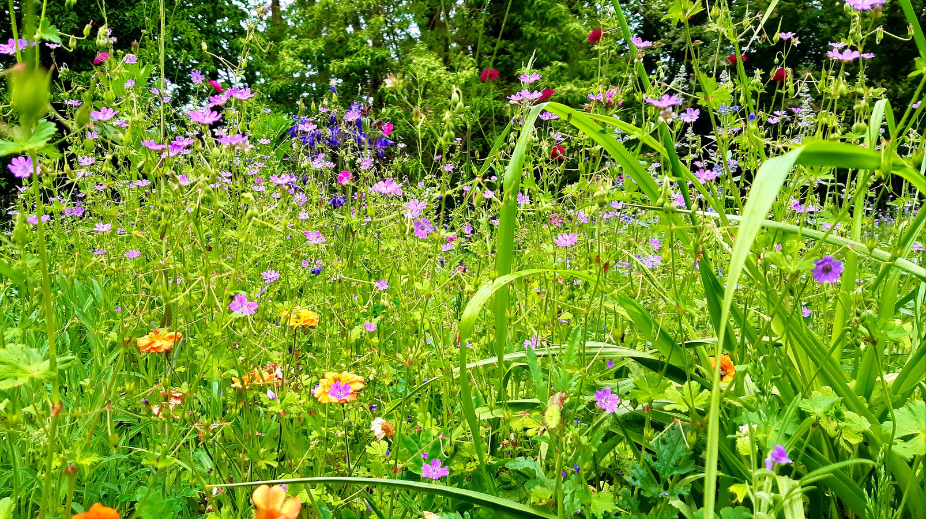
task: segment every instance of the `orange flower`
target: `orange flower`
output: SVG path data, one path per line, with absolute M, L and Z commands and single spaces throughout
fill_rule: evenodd
M 103 506 L 99 503 L 96 503 L 87 511 L 82 514 L 73 515 L 71 519 L 121 519 L 118 513 L 115 509 Z
M 319 314 L 315 312 L 306 309 L 296 305 L 291 311 L 283 311 L 280 316 L 286 319 L 286 325 L 293 328 L 300 328 L 317 327 L 319 323 Z
M 313 393 L 320 403 L 344 403 L 356 400 L 358 392 L 364 388 L 364 379 L 356 374 L 345 371 L 341 373 L 327 372 L 322 380 L 320 380 Z M 338 380 L 341 384 L 350 386 L 351 390 L 349 395 L 345 398 L 340 399 L 332 397 L 329 393 L 330 387 Z
M 267 485 L 262 485 L 253 492 L 252 500 L 256 508 L 254 519 L 296 519 L 300 512 L 302 504 L 300 498 L 296 497 L 286 498 L 286 491 L 283 487 L 278 485 L 271 487 Z
M 279 386 L 282 379 L 282 373 L 279 368 L 273 369 L 272 365 L 263 370 L 259 370 L 256 368 L 249 373 L 244 375 L 240 379 L 232 376 L 232 388 L 241 389 L 246 389 L 253 385 L 257 385 L 275 383 Z
M 157 353 L 170 351 L 175 343 L 181 340 L 182 336 L 179 332 L 172 332 L 165 330 L 156 329 L 144 336 L 137 339 L 137 345 L 141 352 L 153 352 Z
M 733 381 L 736 370 L 732 360 L 729 355 L 725 354 L 721 356 L 720 371 L 722 382 L 729 382 Z M 714 357 L 710 357 L 711 368 L 716 370 L 716 362 Z

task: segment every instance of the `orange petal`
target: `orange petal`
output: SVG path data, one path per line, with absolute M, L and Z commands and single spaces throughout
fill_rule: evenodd
M 253 492 L 252 497 L 253 504 L 258 508 L 262 509 L 269 508 L 269 501 L 270 487 L 267 485 L 261 485 Z
M 300 498 L 296 497 L 291 497 L 286 500 L 282 507 L 280 509 L 281 514 L 288 519 L 296 519 L 298 516 L 302 506 Z

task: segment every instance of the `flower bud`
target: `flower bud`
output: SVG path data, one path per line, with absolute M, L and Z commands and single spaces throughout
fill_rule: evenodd
M 89 37 L 89 35 L 91 31 L 93 23 L 91 21 L 84 27 L 83 32 L 83 37 Z

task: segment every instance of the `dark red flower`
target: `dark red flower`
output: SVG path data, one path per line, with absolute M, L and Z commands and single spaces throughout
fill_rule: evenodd
M 558 159 L 564 159 L 566 155 L 565 149 L 562 145 L 558 144 L 554 145 L 551 151 L 551 159 L 557 160 Z
M 587 38 L 589 43 L 598 43 L 601 39 L 603 35 L 602 29 L 593 29 L 589 34 Z
M 774 81 L 780 83 L 784 82 L 787 78 L 789 74 L 788 69 L 784 68 L 779 68 L 774 71 L 773 78 Z
M 218 81 L 214 80 L 211 80 L 207 83 L 211 86 L 212 86 L 216 93 L 220 94 L 223 93 L 223 89 L 221 85 Z
M 484 69 L 480 75 L 480 80 L 483 82 L 492 81 L 498 78 L 499 72 L 495 69 Z
M 730 64 L 735 64 L 737 61 L 737 57 L 735 54 L 728 57 L 727 60 Z M 744 62 L 748 59 L 746 56 L 741 56 L 741 60 Z
M 543 101 L 550 98 L 551 97 L 555 94 L 555 89 L 544 89 L 541 95 L 538 99 L 538 101 Z

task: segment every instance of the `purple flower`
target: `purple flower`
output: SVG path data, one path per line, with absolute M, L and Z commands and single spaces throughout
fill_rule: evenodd
M 202 109 L 204 110 L 190 111 L 188 113 L 192 122 L 204 125 L 210 125 L 218 121 L 222 116 L 216 112 L 206 109 Z
M 620 399 L 618 395 L 612 393 L 611 387 L 607 387 L 595 392 L 596 405 L 607 413 L 615 413 L 620 403 Z
M 795 34 L 794 32 L 783 32 L 779 33 L 779 38 L 782 39 L 789 39 L 796 35 Z
M 139 143 L 143 146 L 153 151 L 157 151 L 162 150 L 167 148 L 167 145 L 158 144 L 156 141 L 148 139 L 150 140 L 143 140 Z
M 427 203 L 416 199 L 413 199 L 405 204 L 406 212 L 406 217 L 410 219 L 414 219 L 420 217 L 426 207 Z
M 539 338 L 537 336 L 533 336 L 530 338 L 525 340 L 523 344 L 525 350 L 530 348 L 531 349 L 535 349 L 539 346 L 540 342 Z
M 124 58 L 124 62 L 127 64 L 133 64 L 137 63 L 137 56 L 133 54 L 126 54 Z
M 560 247 L 570 247 L 576 244 L 579 236 L 575 233 L 562 233 L 555 238 L 554 241 L 555 244 Z
M 861 53 L 848 49 L 841 51 L 835 49 L 831 49 L 831 50 L 827 52 L 827 56 L 840 61 L 844 63 L 849 63 L 859 58 Z
M 811 316 L 813 313 L 813 311 L 804 306 L 801 307 L 802 317 L 806 318 Z
M 431 460 L 430 464 L 423 464 L 422 469 L 422 476 L 426 478 L 437 480 L 445 476 L 449 476 L 449 468 L 441 466 L 441 462 L 439 458 Z
M 258 303 L 254 301 L 248 301 L 245 294 L 236 294 L 233 300 L 229 305 L 230 310 L 241 315 L 251 315 L 255 313 L 258 307 Z
M 791 464 L 792 460 L 788 456 L 783 445 L 775 445 L 773 449 L 769 453 L 768 457 L 764 460 L 765 462 L 766 469 L 770 471 L 773 470 L 774 464 Z
M 200 84 L 204 81 L 205 77 L 202 73 L 202 72 L 198 70 L 194 70 L 190 75 L 191 81 L 195 84 Z
M 80 156 L 82 157 L 78 157 L 78 161 L 79 165 L 83 167 L 87 167 L 92 165 L 96 162 L 96 158 L 87 156 L 88 157 Z
M 343 384 L 340 380 L 336 380 L 329 388 L 329 393 L 330 397 L 335 398 L 339 400 L 348 398 L 350 396 L 352 388 L 349 384 Z
M 378 280 L 374 283 L 376 289 L 380 291 L 384 291 L 389 289 L 390 287 L 387 280 L 382 279 Z
M 828 255 L 814 262 L 816 268 L 811 270 L 812 273 L 815 279 L 818 283 L 833 283 L 838 280 L 843 270 L 843 266 L 842 262 Z
M 320 231 L 305 231 L 303 232 L 309 244 L 317 245 L 325 243 L 326 239 L 325 238 Z
M 517 196 L 517 204 L 520 205 L 529 205 L 531 202 L 529 195 L 529 194 L 519 192 Z
M 367 332 L 374 332 L 378 329 L 376 324 L 371 322 L 372 323 L 365 323 L 364 326 Z
M 375 192 L 382 194 L 389 194 L 394 196 L 398 196 L 402 195 L 402 186 L 394 182 L 390 177 L 373 185 L 371 189 Z
M 92 119 L 103 122 L 108 121 L 114 118 L 119 112 L 107 107 L 103 107 L 98 111 L 92 111 L 90 115 Z
M 125 254 L 125 257 L 130 259 L 134 259 L 139 257 L 141 253 L 138 251 L 133 249 L 129 249 Z
M 11 162 L 7 167 L 16 178 L 28 178 L 33 172 L 33 165 L 31 157 L 26 156 L 14 157 Z M 41 171 L 41 167 L 35 167 L 37 173 Z
M 678 97 L 673 95 L 665 94 L 659 100 L 648 97 L 644 98 L 646 102 L 657 108 L 664 109 L 679 105 L 683 102 Z
M 280 272 L 269 269 L 261 274 L 266 284 L 270 284 L 276 281 L 280 276 Z
M 266 394 L 267 398 L 272 401 L 276 399 L 277 397 L 276 393 L 271 390 L 273 389 L 268 388 Z
M 699 117 L 700 111 L 701 110 L 689 108 L 685 112 L 680 115 L 680 118 L 685 122 L 690 124 L 696 122 Z
M 109 232 L 111 229 L 111 224 L 109 224 L 97 223 L 94 228 L 95 231 L 101 233 Z
M 852 7 L 857 11 L 870 11 L 873 7 L 878 6 L 885 4 L 885 0 L 846 0 L 846 3 Z
M 427 218 L 423 218 L 414 222 L 414 235 L 421 239 L 426 239 L 435 229 L 431 222 Z
M 525 84 L 530 84 L 535 82 L 541 79 L 541 75 L 537 73 L 533 73 L 529 75 L 527 74 L 522 74 L 519 78 L 520 81 Z

